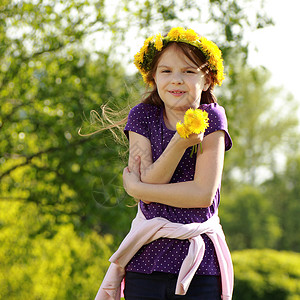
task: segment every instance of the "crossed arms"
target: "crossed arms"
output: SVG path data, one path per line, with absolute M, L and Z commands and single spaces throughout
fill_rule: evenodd
M 212 203 L 217 190 L 221 181 L 224 160 L 225 144 L 225 135 L 224 131 L 220 130 L 209 134 L 203 138 L 203 134 L 198 135 L 194 134 L 186 139 L 181 138 L 177 132 L 175 134 L 161 156 L 154 162 L 152 160 L 151 143 L 146 137 L 131 131 L 129 133 L 129 158 L 128 167 L 123 170 L 123 182 L 126 192 L 134 198 L 140 199 L 146 203 L 155 202 L 182 208 L 202 208 L 209 207 Z M 197 144 L 202 141 L 203 152 L 198 151 L 197 155 L 194 179 L 190 181 L 174 183 L 169 182 L 176 168 L 186 149 L 191 146 Z

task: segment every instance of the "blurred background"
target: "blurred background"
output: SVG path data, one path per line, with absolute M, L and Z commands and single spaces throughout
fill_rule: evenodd
M 94 299 L 108 265 L 108 260 L 130 228 L 130 223 L 136 212 L 133 200 L 126 195 L 122 187 L 122 170 L 127 164 L 126 141 L 118 144 L 109 131 L 83 137 L 77 134 L 81 126 L 84 134 L 98 129 L 92 110 L 99 112 L 102 103 L 120 111 L 138 103 L 144 91 L 144 86 L 132 63 L 134 54 L 140 49 L 145 38 L 158 32 L 164 33 L 173 26 L 190 27 L 217 43 L 223 51 L 226 79 L 222 86 L 215 89 L 219 104 L 225 107 L 234 146 L 226 155 L 222 186 L 220 217 L 232 253 L 235 271 L 235 300 L 300 300 L 300 220 L 299 83 L 298 37 L 294 36 L 299 24 L 297 0 L 239 0 L 122 0 L 116 1 L 88 0 L 2 0 L 0 6 L 0 269 L 0 299 L 41 299 L 45 300 Z

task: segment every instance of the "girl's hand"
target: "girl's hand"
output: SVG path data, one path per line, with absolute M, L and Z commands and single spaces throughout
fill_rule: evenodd
M 129 167 L 124 168 L 123 173 L 123 185 L 125 190 L 130 196 L 135 197 L 135 189 L 141 182 L 140 166 L 141 160 L 139 156 L 138 156 L 134 159 L 132 169 L 130 171 Z M 151 202 L 141 200 L 145 203 L 148 204 Z
M 133 164 L 131 171 L 128 166 L 123 170 L 123 185 L 125 190 L 129 195 L 134 197 L 134 190 L 135 186 L 141 182 L 140 177 L 140 157 L 137 156 L 134 161 Z
M 187 149 L 189 147 L 199 144 L 203 141 L 204 135 L 204 133 L 203 132 L 199 134 L 192 134 L 187 138 L 181 138 L 177 131 L 173 137 L 175 140 L 175 146 L 182 147 L 183 149 Z

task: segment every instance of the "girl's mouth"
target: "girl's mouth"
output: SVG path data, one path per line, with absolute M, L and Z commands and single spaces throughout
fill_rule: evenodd
M 178 90 L 172 90 L 168 92 L 174 96 L 177 96 L 178 97 L 183 95 L 187 92 L 179 90 Z

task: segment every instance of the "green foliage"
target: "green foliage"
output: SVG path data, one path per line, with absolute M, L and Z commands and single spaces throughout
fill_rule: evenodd
M 227 193 L 222 199 L 224 205 L 221 205 L 220 212 L 222 224 L 226 235 L 229 246 L 233 250 L 252 248 L 272 248 L 276 246 L 281 236 L 282 231 L 277 218 L 272 209 L 272 202 L 257 188 L 249 186 L 239 186 L 238 192 L 236 189 L 233 195 Z
M 1 175 L 0 197 L 7 199 L 18 199 L 39 204 L 41 212 L 54 214 L 57 222 L 63 224 L 66 216 L 68 221 L 73 223 L 76 229 L 82 226 L 93 228 L 99 232 L 111 232 L 120 240 L 129 228 L 129 221 L 135 213 L 135 209 L 129 208 L 125 205 L 132 202 L 122 192 L 121 175 L 123 166 L 119 156 L 119 152 L 125 152 L 124 148 L 115 144 L 110 134 L 104 133 L 88 138 L 78 137 L 77 130 L 83 124 L 82 117 L 91 110 L 109 101 L 123 107 L 138 100 L 140 86 L 136 83 L 135 78 L 127 78 L 122 67 L 111 59 L 112 53 L 122 53 L 129 28 L 143 27 L 158 20 L 167 28 L 175 18 L 179 22 L 184 10 L 187 14 L 187 20 L 191 20 L 197 16 L 188 12 L 202 11 L 198 3 L 185 1 L 181 3 L 174 2 L 162 3 L 157 1 L 151 6 L 149 1 L 119 1 L 114 10 L 107 10 L 103 1 L 55 1 L 51 2 L 40 0 L 34 3 L 24 1 L 20 2 L 4 2 L 1 6 L 0 20 L 1 44 L 0 72 L 1 128 L 2 138 L 0 143 L 1 153 L 0 165 Z M 103 47 L 109 32 L 114 44 L 109 54 L 93 49 L 87 52 L 88 38 L 97 33 Z M 231 13 L 236 16 L 235 23 L 248 17 L 238 9 Z M 207 6 L 214 5 L 214 11 L 224 12 L 224 4 L 207 2 Z M 235 38 L 236 42 L 226 46 L 234 48 L 242 41 Z M 118 12 L 124 13 L 120 19 Z M 220 22 L 212 18 L 211 22 Z
M 110 134 L 106 133 L 92 137 L 80 137 L 76 132 L 83 123 L 82 119 L 87 111 L 98 108 L 107 100 L 118 100 L 119 104 L 125 105 L 130 91 L 126 88 L 123 70 L 119 66 L 110 63 L 107 56 L 103 54 L 96 59 L 92 59 L 86 52 L 68 48 L 68 52 L 44 53 L 37 56 L 28 63 L 15 61 L 19 66 L 6 84 L 2 85 L 0 95 L 2 103 L 1 110 L 2 138 L 1 145 L 1 183 L 0 194 L 2 198 L 21 199 L 38 204 L 41 208 L 41 212 L 50 213 L 56 216 L 57 223 L 64 223 L 65 215 L 69 216 L 68 221 L 72 221 L 76 227 L 80 226 L 97 227 L 101 224 L 101 213 L 108 217 L 109 213 L 101 211 L 103 204 L 107 199 L 106 187 L 103 182 L 108 183 L 107 179 L 114 179 L 114 185 L 121 186 L 122 165 L 120 165 L 119 151 L 124 151 L 124 147 L 116 145 Z M 99 200 L 93 194 L 95 189 L 102 195 Z M 123 225 L 121 216 L 114 226 Z M 121 210 L 133 210 L 126 207 L 123 200 Z M 123 191 L 119 198 L 127 200 Z M 84 130 L 95 131 L 94 126 Z M 108 201 L 117 202 L 113 197 Z M 111 64 L 111 71 L 106 67 Z
M 242 66 L 238 56 L 232 66 L 235 70 L 232 74 L 231 81 L 224 84 L 225 92 L 220 95 L 220 102 L 224 103 L 229 121 L 229 131 L 233 140 L 233 147 L 226 155 L 222 186 L 222 198 L 220 212 L 222 223 L 231 249 L 235 250 L 247 248 L 272 248 L 299 251 L 299 244 L 296 237 L 291 234 L 300 225 L 297 216 L 299 212 L 298 205 L 299 193 L 296 182 L 299 182 L 299 164 L 292 158 L 284 170 L 282 161 L 285 155 L 294 156 L 299 150 L 299 133 L 297 127 L 298 121 L 293 113 L 298 107 L 296 101 L 278 88 L 270 87 L 268 83 L 270 74 L 262 68 L 253 69 L 248 66 Z M 278 101 L 282 102 L 285 106 L 277 105 Z M 266 184 L 260 184 L 268 179 Z
M 98 236 L 94 231 L 75 232 L 73 224 L 57 225 L 53 214 L 41 215 L 39 207 L 33 203 L 2 201 L 0 205 L 0 287 L 0 299 L 7 299 L 93 299 L 95 296 L 108 265 L 108 259 L 111 254 L 110 246 L 112 245 L 113 240 L 111 235 Z
M 234 252 L 232 256 L 234 265 L 235 275 L 234 299 L 253 300 L 296 300 L 300 299 L 300 254 L 291 252 L 279 252 L 272 250 L 245 250 Z
M 271 25 L 274 23 L 264 12 L 264 10 L 262 10 L 256 14 L 249 9 L 246 8 L 252 8 L 253 1 L 240 1 L 230 0 L 226 1 L 214 0 L 209 0 L 210 5 L 209 7 L 210 11 L 211 19 L 218 24 L 219 28 L 220 35 L 226 37 L 227 45 L 228 46 L 236 41 L 242 42 L 241 41 L 244 35 L 244 31 L 245 27 L 249 27 L 253 30 Z M 263 7 L 264 1 L 260 1 L 261 8 Z M 246 47 L 240 48 L 246 51 Z M 247 10 L 247 13 L 244 12 Z M 258 4 L 260 3 L 256 2 Z
M 244 182 L 253 185 L 257 185 L 266 179 L 260 174 L 268 172 L 268 176 L 272 173 L 277 173 L 279 168 L 278 157 L 283 155 L 293 148 L 297 154 L 297 137 L 300 133 L 296 131 L 299 122 L 294 112 L 299 106 L 297 102 L 289 95 L 283 92 L 282 87 L 273 87 L 269 85 L 270 73 L 266 70 L 262 68 L 252 68 L 248 66 L 243 66 L 242 61 L 237 54 L 230 65 L 232 69 L 230 72 L 231 80 L 226 82 L 224 86 L 226 91 L 220 95 L 221 102 L 226 108 L 227 115 L 229 119 L 229 130 L 233 139 L 234 147 L 230 150 L 226 156 L 225 169 L 225 180 L 231 178 L 239 182 Z
M 300 251 L 300 242 L 297 234 L 295 234 L 300 226 L 300 221 L 299 217 L 300 211 L 299 191 L 300 171 L 300 155 L 289 158 L 285 167 L 280 173 L 274 173 L 272 179 L 266 181 L 259 186 L 251 186 L 239 183 L 235 183 L 231 181 L 230 189 L 226 188 L 226 192 L 223 191 L 220 213 L 222 223 L 230 248 L 233 250 L 248 248 L 271 248 L 281 250 Z
M 298 155 L 289 158 L 287 162 L 286 167 L 281 173 L 277 174 L 270 180 L 264 183 L 263 186 L 266 197 L 273 203 L 274 209 L 274 213 L 279 221 L 279 223 L 283 233 L 280 239 L 278 240 L 277 249 L 288 249 L 293 251 L 300 252 L 300 241 L 297 233 L 300 227 L 300 221 L 299 217 L 300 213 L 300 189 L 299 185 L 300 179 L 300 156 Z
M 101 105 L 107 103 L 119 109 L 140 100 L 140 77 L 128 76 L 124 70 L 125 60 L 122 55 L 133 47 L 132 36 L 141 38 L 153 33 L 155 25 L 163 32 L 174 26 L 191 26 L 193 21 L 211 24 L 213 38 L 222 48 L 229 74 L 227 84 L 222 87 L 220 103 L 226 107 L 235 147 L 227 154 L 223 185 L 229 196 L 223 200 L 224 227 L 232 248 L 275 246 L 281 243 L 283 248 L 299 249 L 299 241 L 286 231 L 293 232 L 298 225 L 298 200 L 299 164 L 291 160 L 284 174 L 277 174 L 277 169 L 271 169 L 276 176 L 264 186 L 264 190 L 246 187 L 237 192 L 240 186 L 232 175 L 238 168 L 242 180 L 251 183 L 258 173 L 251 166 L 270 165 L 276 157 L 270 154 L 283 136 L 288 140 L 284 152 L 291 155 L 298 140 L 289 128 L 296 124 L 287 111 L 277 117 L 278 111 L 269 114 L 268 102 L 278 91 L 266 89 L 268 74 L 262 70 L 243 69 L 247 56 L 247 45 L 243 41 L 243 29 L 265 26 L 272 22 L 262 13 L 249 17 L 246 8 L 252 1 L 207 1 L 208 17 L 200 1 L 151 1 L 146 0 L 118 1 L 108 9 L 103 0 L 37 1 L 3 1 L 0 5 L 0 125 L 1 130 L 0 151 L 0 259 L 0 297 L 4 299 L 93 299 L 105 271 L 110 253 L 128 231 L 135 209 L 126 205 L 134 203 L 125 194 L 122 187 L 122 171 L 126 163 L 126 146 L 116 144 L 110 132 L 103 132 L 91 137 L 80 137 L 77 132 L 82 125 L 84 134 L 96 130 L 98 126 L 86 117 L 92 109 L 98 110 Z M 285 221 L 281 213 L 286 207 L 291 218 Z M 275 188 L 274 199 L 270 197 Z M 283 117 L 290 116 L 286 122 Z

